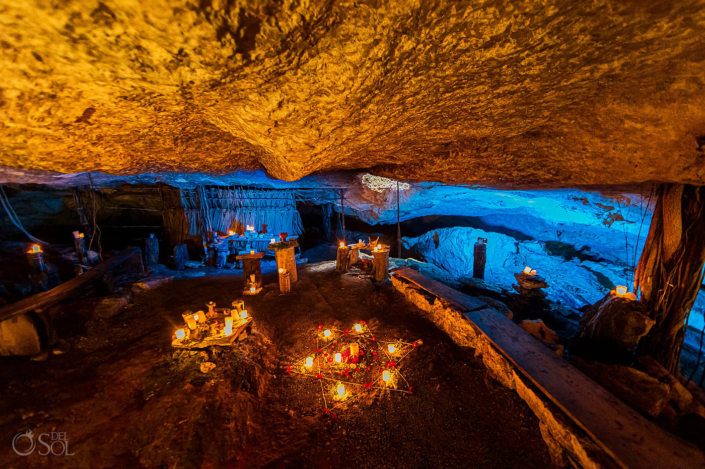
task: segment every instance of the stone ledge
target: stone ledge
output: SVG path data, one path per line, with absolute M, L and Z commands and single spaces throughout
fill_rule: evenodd
M 506 387 L 516 391 L 539 419 L 542 435 L 549 449 L 553 462 L 558 466 L 564 465 L 567 457 L 582 468 L 617 468 L 617 464 L 581 429 L 575 425 L 565 413 L 561 410 L 516 369 L 476 326 L 448 303 L 433 295 L 396 276 L 392 276 L 392 282 L 395 288 L 422 311 L 423 315 L 443 331 L 458 345 L 475 349 L 476 356 L 480 357 L 492 377 Z

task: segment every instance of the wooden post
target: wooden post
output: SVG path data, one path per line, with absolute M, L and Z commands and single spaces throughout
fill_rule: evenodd
M 242 258 L 243 268 L 243 275 L 245 283 L 244 289 L 248 289 L 251 283 L 251 275 L 255 276 L 254 282 L 259 289 L 262 285 L 261 268 L 260 258 Z
M 286 293 L 290 292 L 291 288 L 290 274 L 286 271 L 282 271 L 284 272 L 279 272 L 279 282 L 280 290 L 282 293 Z
M 90 265 L 86 250 L 85 238 L 83 233 L 74 232 L 74 242 L 77 255 L 77 260 L 78 264 L 85 266 L 89 266 Z
M 374 265 L 374 281 L 383 281 L 389 278 L 389 249 L 385 248 L 378 251 L 373 251 Z
M 347 246 L 343 245 L 338 247 L 337 251 L 336 268 L 337 272 L 346 272 L 348 268 L 349 254 L 350 249 Z
M 32 288 L 32 293 L 34 294 L 47 291 L 48 287 L 46 270 L 46 266 L 43 259 L 43 252 L 38 245 L 34 245 L 27 253 L 27 257 L 30 269 L 30 276 Z
M 473 278 L 483 279 L 484 281 L 485 276 L 486 254 L 486 244 L 479 241 L 474 244 Z
M 400 197 L 399 193 L 400 189 L 399 182 L 397 181 L 397 231 L 398 253 L 398 258 L 402 259 L 401 252 L 402 246 L 400 226 Z
M 151 233 L 149 238 L 145 239 L 145 260 L 148 265 L 153 265 L 158 263 L 159 251 L 159 240 L 153 236 L 155 235 Z
M 341 219 L 343 235 L 343 241 L 346 245 L 347 244 L 346 235 L 345 223 L 344 204 L 344 190 L 342 189 L 340 190 L 341 210 Z
M 138 249 L 137 253 L 130 257 L 125 261 L 125 268 L 127 272 L 132 273 L 144 273 L 144 265 L 143 265 L 141 249 L 137 248 Z
M 288 272 L 289 272 L 290 276 L 291 283 L 298 281 L 296 266 L 295 251 L 295 247 L 291 247 L 281 248 L 275 250 L 275 256 L 276 260 L 277 268 L 282 268 Z
M 359 249 L 357 248 L 350 248 L 348 266 L 348 268 L 356 264 L 359 260 Z
M 174 247 L 173 251 L 175 266 L 177 271 L 184 270 L 185 268 L 185 263 L 189 260 L 187 246 L 186 244 L 182 244 Z

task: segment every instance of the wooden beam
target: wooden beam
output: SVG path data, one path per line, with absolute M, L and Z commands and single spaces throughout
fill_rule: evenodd
M 487 307 L 486 303 L 476 298 L 464 294 L 439 282 L 429 278 L 417 271 L 408 267 L 402 267 L 397 269 L 391 270 L 393 274 L 404 278 L 432 294 L 441 298 L 452 304 L 462 313 L 468 312 Z
M 135 255 L 140 255 L 140 249 L 136 247 L 131 247 L 122 251 L 105 262 L 97 265 L 83 274 L 56 287 L 46 292 L 40 293 L 0 308 L 0 321 L 4 320 L 23 313 L 44 309 L 71 297 L 88 285 L 104 276 L 107 273 L 112 271 L 131 257 Z

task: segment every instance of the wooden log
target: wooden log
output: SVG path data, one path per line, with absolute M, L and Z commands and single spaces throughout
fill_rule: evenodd
M 484 243 L 477 242 L 474 246 L 473 278 L 484 279 L 485 275 L 486 255 L 486 249 L 487 245 Z
M 337 250 L 336 269 L 339 272 L 346 272 L 348 268 L 349 254 L 350 249 L 344 245 L 343 246 L 339 246 Z
M 291 288 L 290 274 L 286 271 L 279 273 L 279 282 L 280 290 L 282 293 L 286 293 L 290 292 Z
M 174 247 L 173 249 L 174 261 L 177 272 L 185 269 L 185 264 L 189 259 L 188 252 L 186 244 L 182 244 Z
M 354 265 L 359 262 L 359 250 L 360 249 L 352 247 L 354 248 L 350 248 L 348 264 L 348 268 Z
M 76 251 L 77 255 L 77 262 L 81 265 L 85 266 L 89 266 L 90 264 L 86 249 L 85 238 L 82 233 L 77 235 L 79 236 L 75 236 L 74 241 Z M 78 234 L 74 231 L 74 235 Z
M 127 272 L 132 273 L 144 273 L 144 267 L 142 257 L 141 248 L 134 248 L 138 251 L 128 258 L 125 262 L 125 268 Z
M 248 289 L 254 284 L 258 288 L 262 287 L 261 265 L 260 258 L 242 258 L 243 268 L 243 275 L 245 284 L 243 289 Z M 254 275 L 254 281 L 252 281 L 252 275 Z
M 139 254 L 139 248 L 130 247 L 119 253 L 105 262 L 94 267 L 83 274 L 58 286 L 49 291 L 37 294 L 10 304 L 0 308 L 0 321 L 10 317 L 35 310 L 40 310 L 64 300 L 79 292 L 82 288 L 102 277 L 105 273 L 113 270 L 124 262 L 136 253 Z
M 298 279 L 296 267 L 295 250 L 295 246 L 288 247 L 275 250 L 275 256 L 278 270 L 281 268 L 290 273 L 290 279 L 291 283 L 295 283 Z
M 376 281 L 383 281 L 389 279 L 389 249 L 382 249 L 378 251 L 373 251 L 374 279 Z
M 149 238 L 145 239 L 145 260 L 147 265 L 154 265 L 158 263 L 159 251 L 159 241 L 152 233 Z

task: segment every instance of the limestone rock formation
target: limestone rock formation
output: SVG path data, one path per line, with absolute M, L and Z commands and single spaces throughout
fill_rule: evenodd
M 654 320 L 648 317 L 643 305 L 638 302 L 609 293 L 603 299 L 589 307 L 580 320 L 579 329 L 573 340 L 573 352 L 584 358 L 601 361 L 607 363 L 620 363 L 626 365 L 631 363 L 633 353 L 639 342 L 649 331 L 654 324 Z
M 197 0 L 30 2 L 3 2 L 0 19 L 0 166 L 62 172 L 99 171 L 120 174 L 165 171 L 218 173 L 261 168 L 278 179 L 293 180 L 314 172 L 367 168 L 376 174 L 405 179 L 514 186 L 560 186 L 637 183 L 654 180 L 704 184 L 705 96 L 705 2 L 701 0 L 650 2 L 531 0 L 488 2 L 437 0 L 335 1 L 313 0 L 309 2 Z

